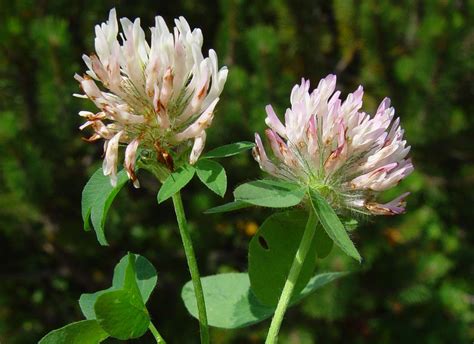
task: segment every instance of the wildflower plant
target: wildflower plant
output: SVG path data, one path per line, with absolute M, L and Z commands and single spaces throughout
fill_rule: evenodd
M 84 188 L 82 196 L 82 214 L 85 230 L 94 229 L 101 245 L 107 245 L 104 226 L 108 210 L 114 198 L 129 179 L 136 188 L 140 187 L 137 173 L 139 169 L 150 171 L 162 184 L 156 200 L 161 203 L 172 197 L 185 253 L 192 280 L 199 317 L 201 343 L 209 343 L 208 325 L 198 267 L 187 225 L 180 191 L 196 175 L 212 191 L 223 197 L 227 186 L 227 179 L 224 167 L 211 159 L 235 155 L 254 146 L 249 142 L 236 143 L 218 148 L 201 157 L 206 142 L 206 130 L 212 123 L 220 96 L 227 78 L 227 67 L 218 68 L 217 54 L 211 49 L 207 58 L 202 53 L 203 36 L 199 29 L 192 30 L 183 16 L 175 20 L 175 27 L 170 31 L 162 17 L 156 16 L 149 44 L 137 18 L 133 22 L 126 18 L 120 19 L 121 33 L 115 9 L 111 9 L 107 22 L 95 26 L 95 54 L 82 56 L 88 70 L 84 75 L 74 75 L 84 94 L 75 94 L 76 97 L 89 99 L 98 107 L 98 112 L 82 111 L 78 112 L 85 120 L 80 130 L 91 129 L 92 133 L 85 141 L 104 140 L 104 158 L 102 168 L 96 171 Z M 156 270 L 145 257 L 128 253 L 116 267 L 112 287 L 93 294 L 82 294 L 79 303 L 86 320 L 71 324 L 52 332 L 42 339 L 41 343 L 99 342 L 108 337 L 123 339 L 139 338 L 149 329 L 158 342 L 165 342 L 151 320 L 145 305 L 156 283 Z M 122 145 L 124 149 L 123 169 L 120 168 Z
M 107 22 L 96 26 L 95 48 L 97 53 L 82 57 L 89 70 L 84 76 L 76 75 L 84 94 L 76 96 L 91 99 L 100 111 L 96 113 L 85 111 L 78 113 L 87 120 L 80 128 L 92 127 L 93 133 L 88 141 L 104 139 L 104 160 L 103 167 L 104 175 L 110 176 L 112 187 L 117 183 L 118 150 L 120 144 L 126 145 L 124 166 L 128 176 L 137 188 L 139 184 L 135 171 L 135 165 L 138 150 L 148 158 L 141 161 L 144 167 L 149 168 L 163 181 L 175 167 L 180 167 L 186 160 L 191 164 L 195 164 L 203 150 L 206 139 L 206 130 L 212 123 L 214 112 L 227 77 L 227 68 L 218 69 L 216 53 L 211 49 L 208 57 L 204 58 L 202 52 L 203 36 L 199 29 L 191 30 L 183 16 L 176 20 L 174 30 L 170 32 L 162 17 L 155 17 L 155 26 L 151 28 L 151 45 L 146 41 L 144 32 L 140 25 L 140 19 L 136 19 L 133 23 L 125 17 L 120 20 L 123 30 L 120 34 L 123 41 L 121 45 L 117 37 L 119 28 L 115 9 L 111 9 Z M 156 159 L 163 164 L 155 164 Z M 107 91 L 102 91 L 98 84 Z
M 404 139 L 399 120 L 394 118 L 395 111 L 388 98 L 384 98 L 373 117 L 361 111 L 363 91 L 361 86 L 344 100 L 340 100 L 341 91 L 335 91 L 336 76 L 330 75 L 320 81 L 316 89 L 310 92 L 310 82 L 303 79 L 300 85 L 295 85 L 290 95 L 291 107 L 286 110 L 283 123 L 269 104 L 266 108 L 268 128 L 265 133 L 269 143 L 271 155 L 267 151 L 259 134 L 255 134 L 254 157 L 263 171 L 270 175 L 269 179 L 258 180 L 241 185 L 234 191 L 235 201 L 209 210 L 209 214 L 244 208 L 253 205 L 274 208 L 298 207 L 298 209 L 272 215 L 262 225 L 250 243 L 249 254 L 249 281 L 252 292 L 262 303 L 270 307 L 273 317 L 265 343 L 276 343 L 280 327 L 287 307 L 301 299 L 322 283 L 340 277 L 342 273 L 331 273 L 310 277 L 315 267 L 315 257 L 324 258 L 335 244 L 345 253 L 360 262 L 362 258 L 349 236 L 346 229 L 348 222 L 344 221 L 358 215 L 394 215 L 404 213 L 406 193 L 383 205 L 376 200 L 381 192 L 393 187 L 413 171 L 412 161 L 407 158 L 410 148 Z
M 82 214 L 85 230 L 94 230 L 100 244 L 108 245 L 104 227 L 107 214 L 115 196 L 128 181 L 140 188 L 138 170 L 149 171 L 161 184 L 157 197 L 158 204 L 172 198 L 191 279 L 182 289 L 182 299 L 189 313 L 200 321 L 200 343 L 209 343 L 209 326 L 232 329 L 248 326 L 272 317 L 266 343 L 276 343 L 286 309 L 323 286 L 343 276 L 346 272 L 330 272 L 313 275 L 317 258 L 328 256 L 334 244 L 351 257 L 360 262 L 361 256 L 347 233 L 348 220 L 358 215 L 396 215 L 404 212 L 406 193 L 387 203 L 379 203 L 379 193 L 393 187 L 413 170 L 403 132 L 388 99 L 384 99 L 373 117 L 361 111 L 363 91 L 361 86 L 342 102 L 339 91 L 335 91 L 336 77 L 329 74 L 311 93 L 309 80 L 293 87 L 283 123 L 269 104 L 266 108 L 268 150 L 259 134 L 255 134 L 255 142 L 239 142 L 216 148 L 203 154 L 207 130 L 212 123 L 227 76 L 226 66 L 219 70 L 216 53 L 210 49 L 208 58 L 202 55 L 203 36 L 199 29 L 192 30 L 183 16 L 176 20 L 171 32 L 162 17 L 156 16 L 149 44 L 137 18 L 134 22 L 122 17 L 120 34 L 116 12 L 112 8 L 107 22 L 96 26 L 95 54 L 82 56 L 88 68 L 86 74 L 75 76 L 83 92 L 77 97 L 90 99 L 98 108 L 97 112 L 82 111 L 78 114 L 86 119 L 80 130 L 92 130 L 86 141 L 104 140 L 104 165 L 91 176 L 82 193 Z M 216 160 L 251 150 L 260 168 L 270 177 L 240 185 L 234 191 L 234 201 L 208 210 L 209 214 L 237 210 L 251 206 L 292 209 L 272 214 L 260 227 L 249 244 L 248 273 L 226 273 L 201 278 L 187 224 L 180 192 L 195 175 L 212 191 L 223 197 L 227 188 L 226 171 Z M 115 267 L 111 288 L 80 296 L 79 304 L 86 319 L 50 332 L 39 343 L 98 343 L 110 337 L 122 340 L 138 338 L 150 331 L 158 343 L 166 342 L 151 319 L 146 304 L 157 282 L 157 273 L 151 262 L 141 255 L 129 253 Z

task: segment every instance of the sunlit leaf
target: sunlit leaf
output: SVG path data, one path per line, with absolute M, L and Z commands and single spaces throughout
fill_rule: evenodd
M 359 261 L 360 262 L 362 258 L 349 237 L 344 226 L 341 222 L 336 214 L 329 204 L 324 199 L 320 194 L 310 189 L 311 203 L 317 215 L 320 222 L 328 235 L 334 242 L 344 252 L 351 257 Z
M 255 144 L 253 142 L 244 141 L 240 142 L 234 143 L 215 148 L 202 156 L 204 158 L 220 158 L 232 156 L 248 150 L 253 148 Z
M 119 290 L 123 288 L 125 283 L 125 274 L 129 261 L 129 256 L 127 253 L 115 267 L 114 272 L 112 285 L 110 288 L 93 293 L 82 294 L 79 300 L 79 304 L 82 312 L 87 319 L 96 319 L 96 315 L 94 309 L 94 305 L 98 297 L 103 294 L 110 291 Z M 135 262 L 135 279 L 141 295 L 143 302 L 146 303 L 157 283 L 157 274 L 154 267 L 145 257 L 134 254 Z
M 241 201 L 234 201 L 221 205 L 222 206 L 213 207 L 203 212 L 206 214 L 210 214 L 228 212 L 245 208 L 253 206 L 254 205 Z
M 50 332 L 40 340 L 38 344 L 96 344 L 101 342 L 106 339 L 109 335 L 101 328 L 96 320 L 85 320 L 69 324 L 63 327 Z
M 195 173 L 195 167 L 186 164 L 171 174 L 165 181 L 161 187 L 158 194 L 157 198 L 159 204 L 171 197 L 176 193 L 180 191 L 184 186 L 186 186 L 193 177 Z
M 263 179 L 243 184 L 236 188 L 234 195 L 235 199 L 241 201 L 260 206 L 278 208 L 290 207 L 299 204 L 305 195 L 305 190 L 298 185 L 287 182 Z
M 206 303 L 206 307 L 209 325 L 214 327 L 230 329 L 245 327 L 262 321 L 272 316 L 275 310 L 275 307 L 264 305 L 256 298 L 251 289 L 248 274 L 244 273 L 228 273 L 224 274 L 214 275 L 201 278 Z M 292 298 L 290 305 L 294 305 L 320 288 L 337 279 L 347 274 L 339 271 L 332 273 L 324 273 L 312 277 L 306 287 Z M 184 285 L 181 295 L 187 309 L 194 318 L 198 319 L 198 313 L 193 285 L 191 280 Z
M 208 188 L 223 198 L 227 188 L 227 178 L 226 173 L 222 165 L 214 161 L 205 159 L 202 159 L 197 162 L 195 166 L 198 177 Z

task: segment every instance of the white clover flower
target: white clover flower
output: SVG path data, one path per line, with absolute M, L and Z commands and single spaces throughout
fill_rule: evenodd
M 286 110 L 284 126 L 269 104 L 266 108 L 267 117 L 265 121 L 269 128 L 266 132 L 274 157 L 268 158 L 259 135 L 255 135 L 256 144 L 253 153 L 262 170 L 276 177 L 306 185 L 319 191 L 336 210 L 342 211 L 346 209 L 368 214 L 387 215 L 401 214 L 404 210 L 406 193 L 386 204 L 376 203 L 377 194 L 394 186 L 414 170 L 410 159 L 406 158 L 410 149 L 403 137 L 403 131 L 399 125 L 399 118 L 394 120 L 395 111 L 387 97 L 383 100 L 373 117 L 361 111 L 363 91 L 362 85 L 344 101 L 339 100 L 340 91 L 335 91 L 336 75 L 329 75 L 320 81 L 318 87 L 310 93 L 310 82 L 303 79 L 301 85 L 294 86 L 290 96 L 291 108 Z
M 120 43 L 117 36 L 119 29 L 115 9 L 111 9 L 107 22 L 95 27 L 95 46 L 96 54 L 84 55 L 83 59 L 89 69 L 84 76 L 75 75 L 86 95 L 75 95 L 92 100 L 99 109 L 98 114 L 82 110 L 79 114 L 88 120 L 80 128 L 92 127 L 94 133 L 87 141 L 93 141 L 101 138 L 105 139 L 105 156 L 103 166 L 104 174 L 110 176 L 112 185 L 116 185 L 119 144 L 126 144 L 125 165 L 129 178 L 133 180 L 135 187 L 139 186 L 135 173 L 135 162 L 138 147 L 155 152 L 157 161 L 171 165 L 170 156 L 178 155 L 192 147 L 188 161 L 192 164 L 196 162 L 204 147 L 206 136 L 205 130 L 210 126 L 214 115 L 214 110 L 227 78 L 227 67 L 218 69 L 217 56 L 214 50 L 209 50 L 209 57 L 204 58 L 202 52 L 203 37 L 200 29 L 191 30 L 183 16 L 175 20 L 175 26 L 171 33 L 161 16 L 155 17 L 155 26 L 151 28 L 151 44 L 147 42 L 139 18 L 132 22 L 126 18 L 120 19 L 122 29 Z M 97 85 L 97 81 L 101 83 L 103 90 Z

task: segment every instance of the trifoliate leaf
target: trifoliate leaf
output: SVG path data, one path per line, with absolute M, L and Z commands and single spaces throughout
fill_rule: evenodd
M 144 301 L 136 279 L 135 258 L 134 254 L 128 254 L 128 263 L 126 267 L 125 272 L 122 289 L 105 292 L 98 297 L 94 305 L 94 309 L 98 323 L 110 336 L 123 340 L 141 337 L 147 330 L 150 322 L 150 318 Z
M 96 319 L 96 315 L 94 311 L 94 305 L 98 297 L 107 292 L 117 290 L 124 288 L 125 282 L 126 271 L 129 264 L 129 254 L 126 254 L 115 267 L 114 272 L 112 285 L 110 288 L 93 293 L 82 294 L 79 300 L 79 304 L 82 312 L 87 319 Z M 135 280 L 140 292 L 143 302 L 146 303 L 157 283 L 157 273 L 153 265 L 143 256 L 132 254 L 135 259 Z

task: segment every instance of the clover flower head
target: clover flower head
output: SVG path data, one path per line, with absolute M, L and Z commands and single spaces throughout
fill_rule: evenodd
M 376 198 L 379 193 L 394 186 L 414 170 L 411 160 L 407 158 L 410 148 L 404 140 L 399 118 L 394 119 L 395 110 L 390 105 L 390 99 L 384 98 L 373 117 L 361 111 L 363 92 L 362 86 L 348 96 L 343 102 L 340 98 L 341 91 L 335 91 L 336 75 L 329 75 L 320 81 L 316 89 L 310 92 L 310 81 L 302 79 L 301 85 L 294 86 L 290 95 L 291 107 L 286 110 L 283 125 L 270 104 L 266 108 L 267 115 L 265 122 L 269 128 L 265 132 L 271 147 L 272 157 L 268 157 L 259 134 L 255 134 L 256 145 L 253 151 L 255 158 L 262 170 L 278 178 L 299 183 L 315 190 L 322 194 L 333 207 L 340 212 L 347 210 L 378 215 L 392 215 L 404 212 L 406 193 L 386 204 L 377 203 Z
M 155 17 L 155 26 L 151 28 L 151 40 L 149 45 L 138 18 L 133 22 L 126 18 L 119 19 L 122 29 L 118 40 L 119 27 L 115 9 L 111 9 L 107 22 L 95 26 L 95 54 L 82 56 L 88 70 L 84 76 L 75 75 L 85 95 L 75 95 L 92 100 L 99 110 L 97 113 L 82 111 L 78 114 L 87 120 L 80 128 L 92 127 L 94 133 L 87 141 L 105 139 L 103 170 L 105 175 L 110 176 L 112 186 L 116 184 L 119 145 L 126 145 L 124 166 L 135 187 L 139 186 L 135 173 L 135 163 L 138 148 L 154 152 L 156 160 L 172 168 L 172 155 L 178 155 L 192 147 L 188 160 L 192 164 L 197 161 L 204 147 L 206 136 L 205 130 L 210 126 L 214 116 L 214 110 L 227 77 L 227 67 L 218 69 L 217 56 L 213 50 L 209 50 L 209 57 L 204 57 L 202 53 L 203 36 L 200 29 L 192 30 L 183 16 L 175 20 L 175 26 L 171 33 L 162 17 Z

